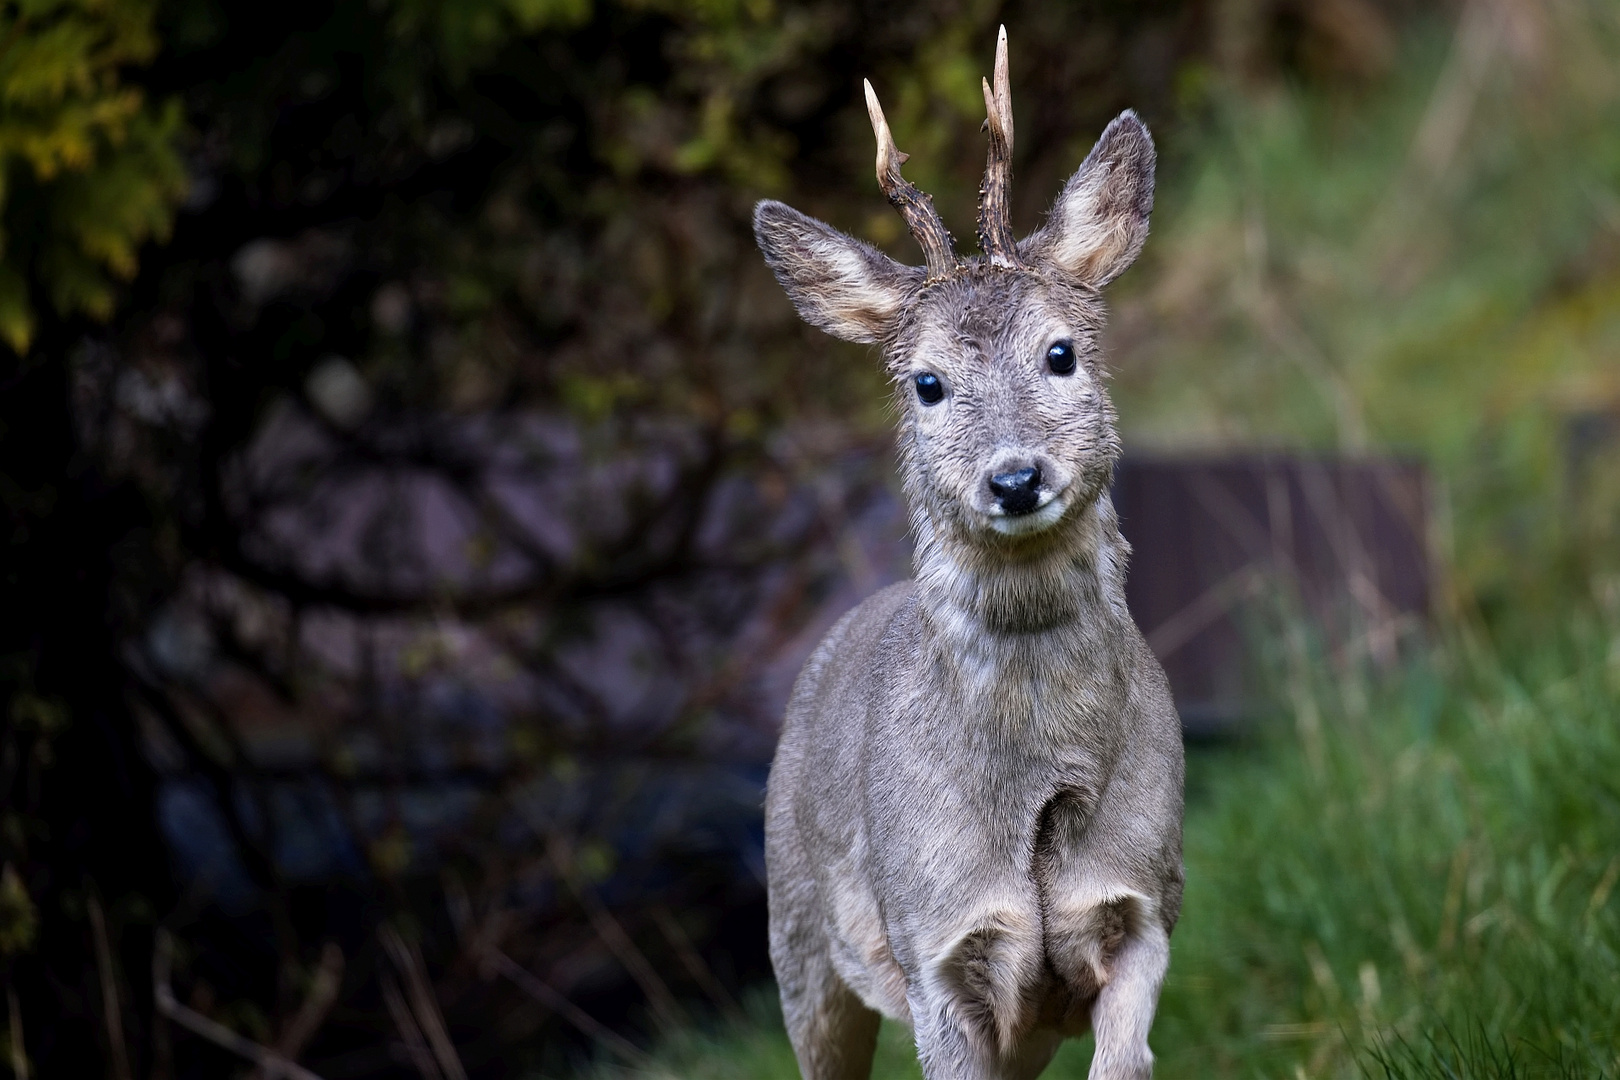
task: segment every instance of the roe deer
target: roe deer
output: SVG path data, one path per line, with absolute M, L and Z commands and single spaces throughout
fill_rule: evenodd
M 794 689 L 768 785 L 766 831 L 771 949 L 789 1034 L 806 1079 L 867 1077 L 882 1013 L 911 1025 L 927 1080 L 1035 1077 L 1067 1036 L 1094 1030 L 1093 1080 L 1149 1077 L 1153 1060 L 1147 1041 L 1181 900 L 1182 742 L 1166 679 L 1124 604 L 1127 552 L 1107 490 L 1120 448 L 1099 357 L 1100 289 L 1135 260 L 1147 234 L 1156 154 L 1144 124 L 1129 110 L 1110 123 L 1036 232 L 1015 242 L 1007 213 L 1013 131 L 1004 28 L 998 39 L 994 84 L 984 81 L 990 148 L 977 225 L 982 256 L 960 260 L 930 198 L 900 176 L 903 162 L 869 82 L 865 94 L 877 141 L 877 179 L 923 249 L 927 267 L 914 269 L 779 202 L 759 202 L 753 219 L 759 247 L 803 318 L 840 338 L 878 344 L 896 387 L 901 469 L 915 537 L 915 578 L 876 593 L 843 618 L 813 653 Z

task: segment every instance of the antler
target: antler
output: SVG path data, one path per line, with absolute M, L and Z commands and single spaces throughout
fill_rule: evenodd
M 989 80 L 983 80 L 983 92 L 986 106 L 989 149 L 984 179 L 981 185 L 978 222 L 978 238 L 981 249 L 993 265 L 1005 267 L 1021 267 L 1010 221 L 1011 164 L 1014 136 L 1006 30 L 1002 25 L 998 36 L 994 73 L 994 88 Z
M 958 266 L 951 236 L 933 205 L 932 198 L 901 176 L 901 166 L 909 156 L 897 149 L 874 90 L 868 80 L 863 80 L 868 111 L 877 141 L 876 174 L 881 189 L 905 220 L 910 231 L 924 251 L 929 281 L 944 277 Z

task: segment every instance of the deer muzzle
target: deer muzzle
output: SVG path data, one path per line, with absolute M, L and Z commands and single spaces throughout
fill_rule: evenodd
M 1012 471 L 993 474 L 988 481 L 989 487 L 1000 508 L 1008 515 L 1019 516 L 1033 512 L 1039 504 L 1039 488 L 1042 477 L 1039 467 L 1031 465 Z

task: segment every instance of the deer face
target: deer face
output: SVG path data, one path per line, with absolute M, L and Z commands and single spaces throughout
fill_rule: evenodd
M 866 93 L 878 142 L 878 180 L 923 247 L 927 268 L 906 267 L 873 248 L 776 201 L 757 205 L 754 232 L 767 261 L 805 321 L 847 340 L 879 343 L 898 390 L 903 468 L 914 511 L 926 512 L 935 528 L 969 542 L 997 544 L 1046 533 L 1095 500 L 1107 483 L 1119 449 L 1112 407 L 1104 387 L 1098 345 L 1103 319 L 1099 290 L 1133 262 L 1146 237 L 1153 190 L 1154 148 L 1147 129 L 1131 111 L 1116 118 L 1063 189 L 1042 227 L 1020 243 L 1013 240 L 1006 216 L 1012 137 L 1004 32 L 998 45 L 995 88 L 984 85 L 992 141 L 977 229 L 984 256 L 958 261 L 930 199 L 900 177 L 901 161 L 869 84 Z
M 909 497 L 943 530 L 968 540 L 1031 536 L 1057 525 L 1074 509 L 1089 504 L 1107 483 L 1118 449 L 1113 412 L 1102 381 L 1097 344 L 1102 315 L 1096 295 L 1064 281 L 1028 272 L 979 267 L 929 287 L 918 297 L 884 353 L 897 387 L 903 465 Z

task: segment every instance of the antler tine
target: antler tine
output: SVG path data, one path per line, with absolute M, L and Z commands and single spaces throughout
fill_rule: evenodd
M 909 157 L 897 148 L 870 80 L 863 80 L 867 106 L 877 143 L 876 173 L 880 188 L 905 220 L 911 233 L 923 250 L 930 280 L 940 278 L 951 272 L 958 264 L 950 234 L 933 205 L 931 197 L 903 178 L 900 167 Z
M 1008 55 L 1008 39 L 1005 25 L 1000 25 L 998 32 L 997 48 L 994 69 L 994 93 L 998 116 L 1003 130 L 1009 155 L 1012 149 L 1014 136 L 1013 119 L 1010 102 L 1010 71 Z
M 986 106 L 989 147 L 986 169 L 980 192 L 978 236 L 981 249 L 993 265 L 1008 267 L 1021 266 L 1010 221 L 1010 190 L 1014 129 L 1010 98 L 1010 80 L 1006 29 L 1002 25 L 998 34 L 993 89 L 990 79 L 983 80 L 983 92 Z

